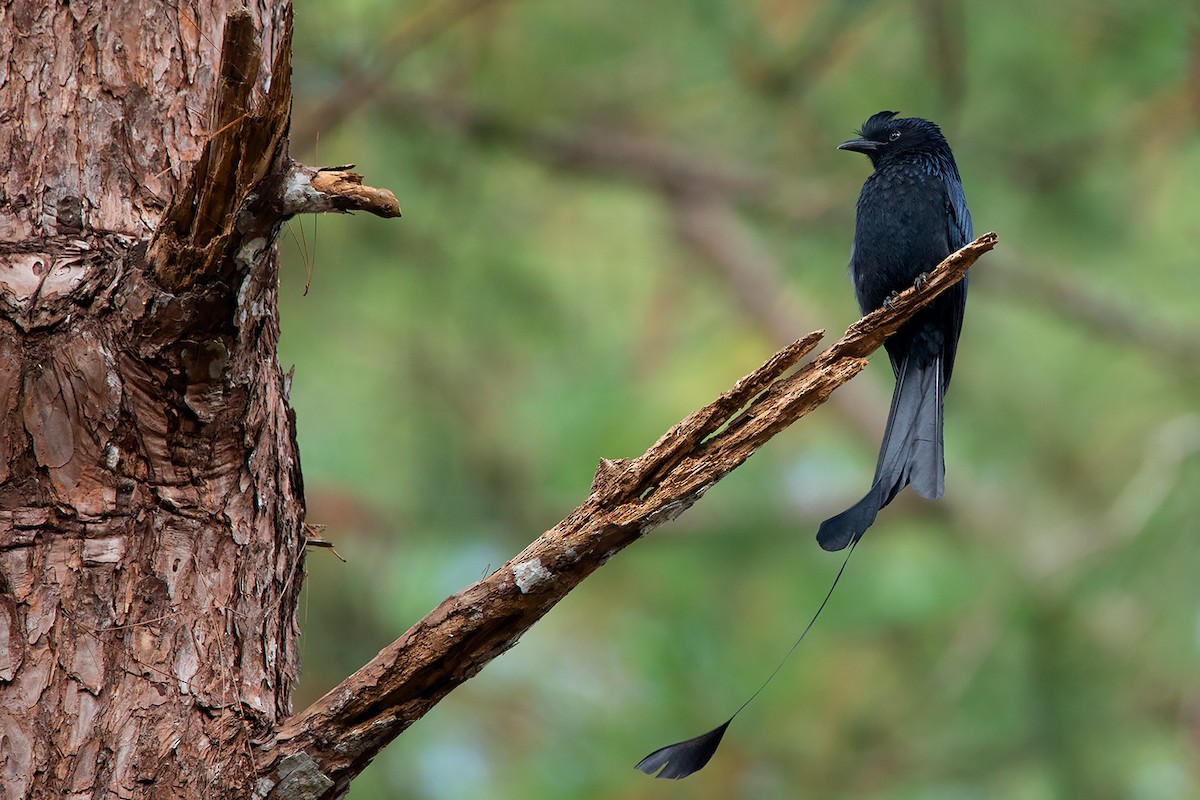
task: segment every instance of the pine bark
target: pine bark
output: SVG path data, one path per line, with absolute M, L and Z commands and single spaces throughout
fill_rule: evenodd
M 286 4 L 216 0 L 177 4 L 151 0 L 83 4 L 41 0 L 0 1 L 7 53 L 0 57 L 0 151 L 8 159 L 0 173 L 0 797 L 249 797 L 255 774 L 252 742 L 288 713 L 297 670 L 295 609 L 303 566 L 303 499 L 286 380 L 276 361 L 276 236 L 282 215 L 257 206 L 252 191 L 286 159 L 286 140 L 268 141 L 287 121 L 287 72 Z M 218 69 L 227 13 L 238 16 L 235 68 Z M 259 138 L 242 126 L 258 109 L 274 115 Z

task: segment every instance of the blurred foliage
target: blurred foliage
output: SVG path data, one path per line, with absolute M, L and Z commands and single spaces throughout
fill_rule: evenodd
M 647 751 L 718 724 L 773 667 L 821 598 L 841 559 L 815 547 L 815 525 L 867 489 L 879 434 L 845 412 L 850 391 L 881 424 L 891 389 L 890 371 L 879 363 L 716 487 L 689 513 L 612 560 L 499 659 L 413 726 L 353 785 L 352 799 L 384 798 L 1118 798 L 1200 798 L 1200 357 L 1200 274 L 1194 249 L 1200 230 L 1200 12 L 1166 0 L 985 3 L 950 0 L 686 0 L 670 3 L 522 0 L 358 0 L 297 4 L 296 129 L 321 132 L 292 146 L 307 163 L 357 163 L 369 183 L 394 189 L 406 216 L 389 222 L 363 217 L 294 220 L 284 254 L 282 363 L 296 366 L 293 388 L 310 514 L 349 562 L 312 552 L 302 614 L 305 673 L 298 704 L 316 698 L 455 590 L 494 569 L 585 498 L 597 458 L 639 455 L 671 423 L 712 398 L 786 342 L 820 326 L 836 333 L 857 316 L 845 271 L 857 193 L 869 163 L 833 148 L 881 107 L 939 120 L 957 153 L 977 231 L 998 230 L 1002 244 L 977 266 L 947 417 L 947 497 L 933 504 L 906 493 L 879 517 L 814 634 L 755 705 L 739 718 L 707 770 L 679 784 L 650 780 L 631 768 Z M 776 331 L 746 309 L 744 277 L 679 234 L 678 205 L 698 192 L 734 215 L 792 323 Z M 760 183 L 735 191 L 652 180 L 614 159 L 590 165 L 546 143 L 635 144 L 703 170 L 748 174 Z M 348 114 L 312 118 L 326 100 L 370 90 Z M 423 40 L 392 68 L 385 56 L 424 25 Z M 427 29 L 431 6 L 443 10 L 443 29 Z

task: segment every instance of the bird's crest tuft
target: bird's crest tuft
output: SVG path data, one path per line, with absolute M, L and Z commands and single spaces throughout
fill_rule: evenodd
M 894 111 L 881 111 L 871 116 L 863 125 L 859 133 L 863 138 L 877 140 L 882 140 L 886 138 L 885 133 L 891 122 L 898 112 Z

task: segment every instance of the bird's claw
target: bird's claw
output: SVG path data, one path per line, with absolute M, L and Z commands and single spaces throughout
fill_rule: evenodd
M 900 291 L 892 291 L 885 299 L 883 303 L 884 307 L 888 310 L 891 311 L 895 309 L 895 299 L 900 295 Z
M 930 280 L 928 272 L 923 272 L 916 276 L 913 284 L 917 292 L 923 292 Z

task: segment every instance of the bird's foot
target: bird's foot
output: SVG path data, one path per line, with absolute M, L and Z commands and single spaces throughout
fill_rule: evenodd
M 926 271 L 916 276 L 913 284 L 918 292 L 923 292 L 929 282 L 929 275 Z
M 895 299 L 900 295 L 900 291 L 893 291 L 883 300 L 883 306 L 890 311 L 895 309 Z

